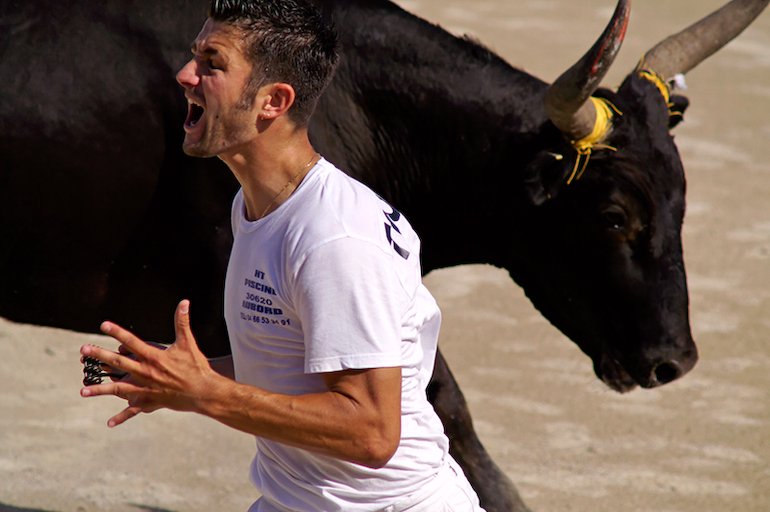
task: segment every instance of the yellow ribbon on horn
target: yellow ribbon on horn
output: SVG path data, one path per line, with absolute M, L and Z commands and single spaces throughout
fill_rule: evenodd
M 637 67 L 636 72 L 639 77 L 646 79 L 654 84 L 659 90 L 669 111 L 669 116 L 682 116 L 684 112 L 671 110 L 675 106 L 670 100 L 671 90 L 668 85 L 665 77 L 655 72 L 647 66 L 643 56 Z
M 670 101 L 670 94 L 671 92 L 666 82 L 666 78 L 652 70 L 647 64 L 645 60 L 645 55 L 643 55 L 636 69 L 637 75 L 650 81 L 658 88 L 662 95 L 666 104 L 670 109 L 673 105 Z
M 582 176 L 587 166 L 592 152 L 594 148 L 608 149 L 616 152 L 616 148 L 606 145 L 598 144 L 612 127 L 612 120 L 615 114 L 623 115 L 612 103 L 605 99 L 591 96 L 590 99 L 595 106 L 596 116 L 594 127 L 591 133 L 582 139 L 571 141 L 571 144 L 578 154 L 573 170 L 566 183 L 571 184 L 573 180 L 578 179 Z
M 670 92 L 668 87 L 663 77 L 650 70 L 646 69 L 639 69 L 637 73 L 641 77 L 646 79 L 653 83 L 660 91 L 664 99 L 667 106 L 671 107 L 670 100 Z

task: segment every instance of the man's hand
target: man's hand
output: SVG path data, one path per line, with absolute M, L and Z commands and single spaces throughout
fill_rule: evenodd
M 131 377 L 114 382 L 84 387 L 80 392 L 83 397 L 114 395 L 127 400 L 128 406 L 108 421 L 108 426 L 115 427 L 142 412 L 149 413 L 161 408 L 167 408 L 180 411 L 195 411 L 197 402 L 205 396 L 206 383 L 215 374 L 204 355 L 199 349 L 190 329 L 189 310 L 189 301 L 185 300 L 178 305 L 175 314 L 176 341 L 166 351 L 143 341 L 118 325 L 108 322 L 102 324 L 101 331 L 122 343 L 118 353 L 90 345 L 81 346 L 81 355 L 101 360 L 115 372 L 127 372 Z

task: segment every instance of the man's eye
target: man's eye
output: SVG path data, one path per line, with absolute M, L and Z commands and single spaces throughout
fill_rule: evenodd
M 219 64 L 212 60 L 209 60 L 208 65 L 209 68 L 213 70 L 221 70 L 222 68 L 222 67 L 218 65 Z

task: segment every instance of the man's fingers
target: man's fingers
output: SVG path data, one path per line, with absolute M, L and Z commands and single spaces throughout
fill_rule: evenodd
M 132 418 L 137 415 L 141 412 L 141 408 L 134 406 L 129 406 L 119 413 L 108 420 L 108 427 L 112 428 L 117 426 Z
M 158 407 L 152 407 L 149 403 L 141 404 L 145 401 L 141 394 L 147 389 L 125 382 L 120 383 L 112 383 L 89 386 L 81 389 L 81 396 L 86 397 L 109 395 L 113 395 L 128 401 L 129 405 L 122 411 L 111 418 L 108 422 L 108 427 L 114 427 L 119 425 L 132 418 L 146 409 L 148 413 L 154 410 Z
M 145 391 L 146 389 L 127 382 L 120 381 L 87 386 L 81 389 L 81 396 L 86 397 L 113 395 L 128 400 L 130 395 Z
M 90 357 L 96 359 L 102 363 L 102 368 L 109 372 L 124 373 L 122 372 L 134 374 L 138 372 L 141 367 L 133 358 L 126 356 L 92 345 L 83 345 L 80 350 L 81 356 Z
M 190 325 L 189 309 L 190 305 L 189 300 L 182 300 L 178 305 L 175 312 L 175 326 L 176 342 L 185 347 L 189 346 L 193 337 Z
M 112 337 L 118 341 L 124 346 L 128 353 L 134 354 L 135 356 L 145 358 L 147 357 L 151 348 L 146 343 L 129 331 L 109 321 L 104 321 L 101 326 L 101 330 L 103 333 Z
M 179 304 L 175 313 L 176 342 L 171 348 L 178 344 L 180 351 L 172 350 L 173 354 L 164 354 L 165 346 L 145 342 L 127 330 L 111 322 L 104 322 L 101 327 L 102 332 L 114 338 L 121 344 L 117 352 L 107 350 L 91 345 L 81 346 L 81 355 L 98 360 L 102 364 L 95 367 L 88 366 L 87 370 L 94 370 L 101 377 L 107 367 L 114 374 L 125 372 L 131 375 L 123 380 L 87 386 L 81 390 L 81 396 L 88 397 L 111 395 L 127 400 L 129 406 L 109 420 L 108 426 L 113 427 L 121 424 L 141 412 L 151 412 L 163 407 L 171 407 L 179 401 L 176 393 L 170 393 L 178 388 L 177 370 L 190 365 L 190 354 L 194 362 L 199 354 L 205 362 L 205 357 L 199 351 L 190 327 L 189 310 L 189 300 L 183 300 Z

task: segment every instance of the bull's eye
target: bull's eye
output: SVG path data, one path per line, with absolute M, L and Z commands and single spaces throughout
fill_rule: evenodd
M 606 227 L 610 229 L 619 230 L 625 228 L 627 221 L 627 217 L 624 211 L 617 207 L 611 207 L 603 212 L 603 220 Z

